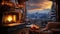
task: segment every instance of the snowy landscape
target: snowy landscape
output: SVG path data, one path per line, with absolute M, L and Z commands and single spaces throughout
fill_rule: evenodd
M 39 24 L 37 25 L 43 26 L 44 25 L 45 26 L 46 25 L 48 20 L 49 20 L 51 10 L 49 9 L 46 9 L 42 10 L 28 10 L 27 13 L 27 17 L 30 21 L 30 23 Z M 42 24 L 42 22 L 43 22 L 43 23 Z

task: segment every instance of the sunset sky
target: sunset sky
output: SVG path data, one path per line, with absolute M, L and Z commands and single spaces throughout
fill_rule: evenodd
M 39 11 L 46 9 L 51 9 L 52 3 L 52 1 L 46 0 L 30 0 L 26 2 L 27 11 L 36 11 L 41 10 Z

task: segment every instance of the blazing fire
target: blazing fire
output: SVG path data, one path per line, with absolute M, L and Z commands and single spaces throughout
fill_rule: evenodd
M 16 15 L 6 15 L 8 16 L 4 16 L 4 22 L 16 22 Z
M 7 21 L 11 22 L 13 19 L 11 18 L 13 17 L 9 15 L 7 18 Z
M 10 21 L 16 22 L 16 15 L 10 16 L 12 15 L 8 15 L 7 20 L 7 21 L 12 22 Z

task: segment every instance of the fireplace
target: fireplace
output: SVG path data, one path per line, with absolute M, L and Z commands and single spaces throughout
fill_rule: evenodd
M 15 11 L 11 11 L 11 12 L 5 12 L 3 13 L 3 17 L 2 17 L 2 24 L 4 24 L 4 27 L 5 25 L 9 25 L 10 26 L 9 24 L 13 24 L 14 25 L 14 24 L 17 25 L 17 23 L 19 24 L 19 23 L 22 23 L 22 20 L 21 20 L 22 18 L 21 18 L 22 17 L 22 13 L 17 11 L 15 12 Z M 12 26 L 12 25 L 11 26 Z
M 21 1 L 23 0 L 2 0 L 2 2 L 0 4 L 1 5 L 0 10 L 1 12 L 0 13 L 2 14 L 1 19 L 2 17 L 1 21 L 2 19 L 2 26 L 13 26 L 17 25 L 22 24 L 24 23 L 24 19 L 26 15 L 26 9 L 25 4 L 26 0 Z M 20 2 L 22 2 L 23 3 L 18 3 Z M 18 1 L 19 1 L 19 2 L 18 2 Z

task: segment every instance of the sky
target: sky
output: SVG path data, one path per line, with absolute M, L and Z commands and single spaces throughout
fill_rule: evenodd
M 34 12 L 38 11 L 43 12 L 40 10 L 50 9 L 51 10 L 52 5 L 52 1 L 46 0 L 28 0 L 26 3 L 27 10 L 28 12 L 32 12 L 36 11 Z

